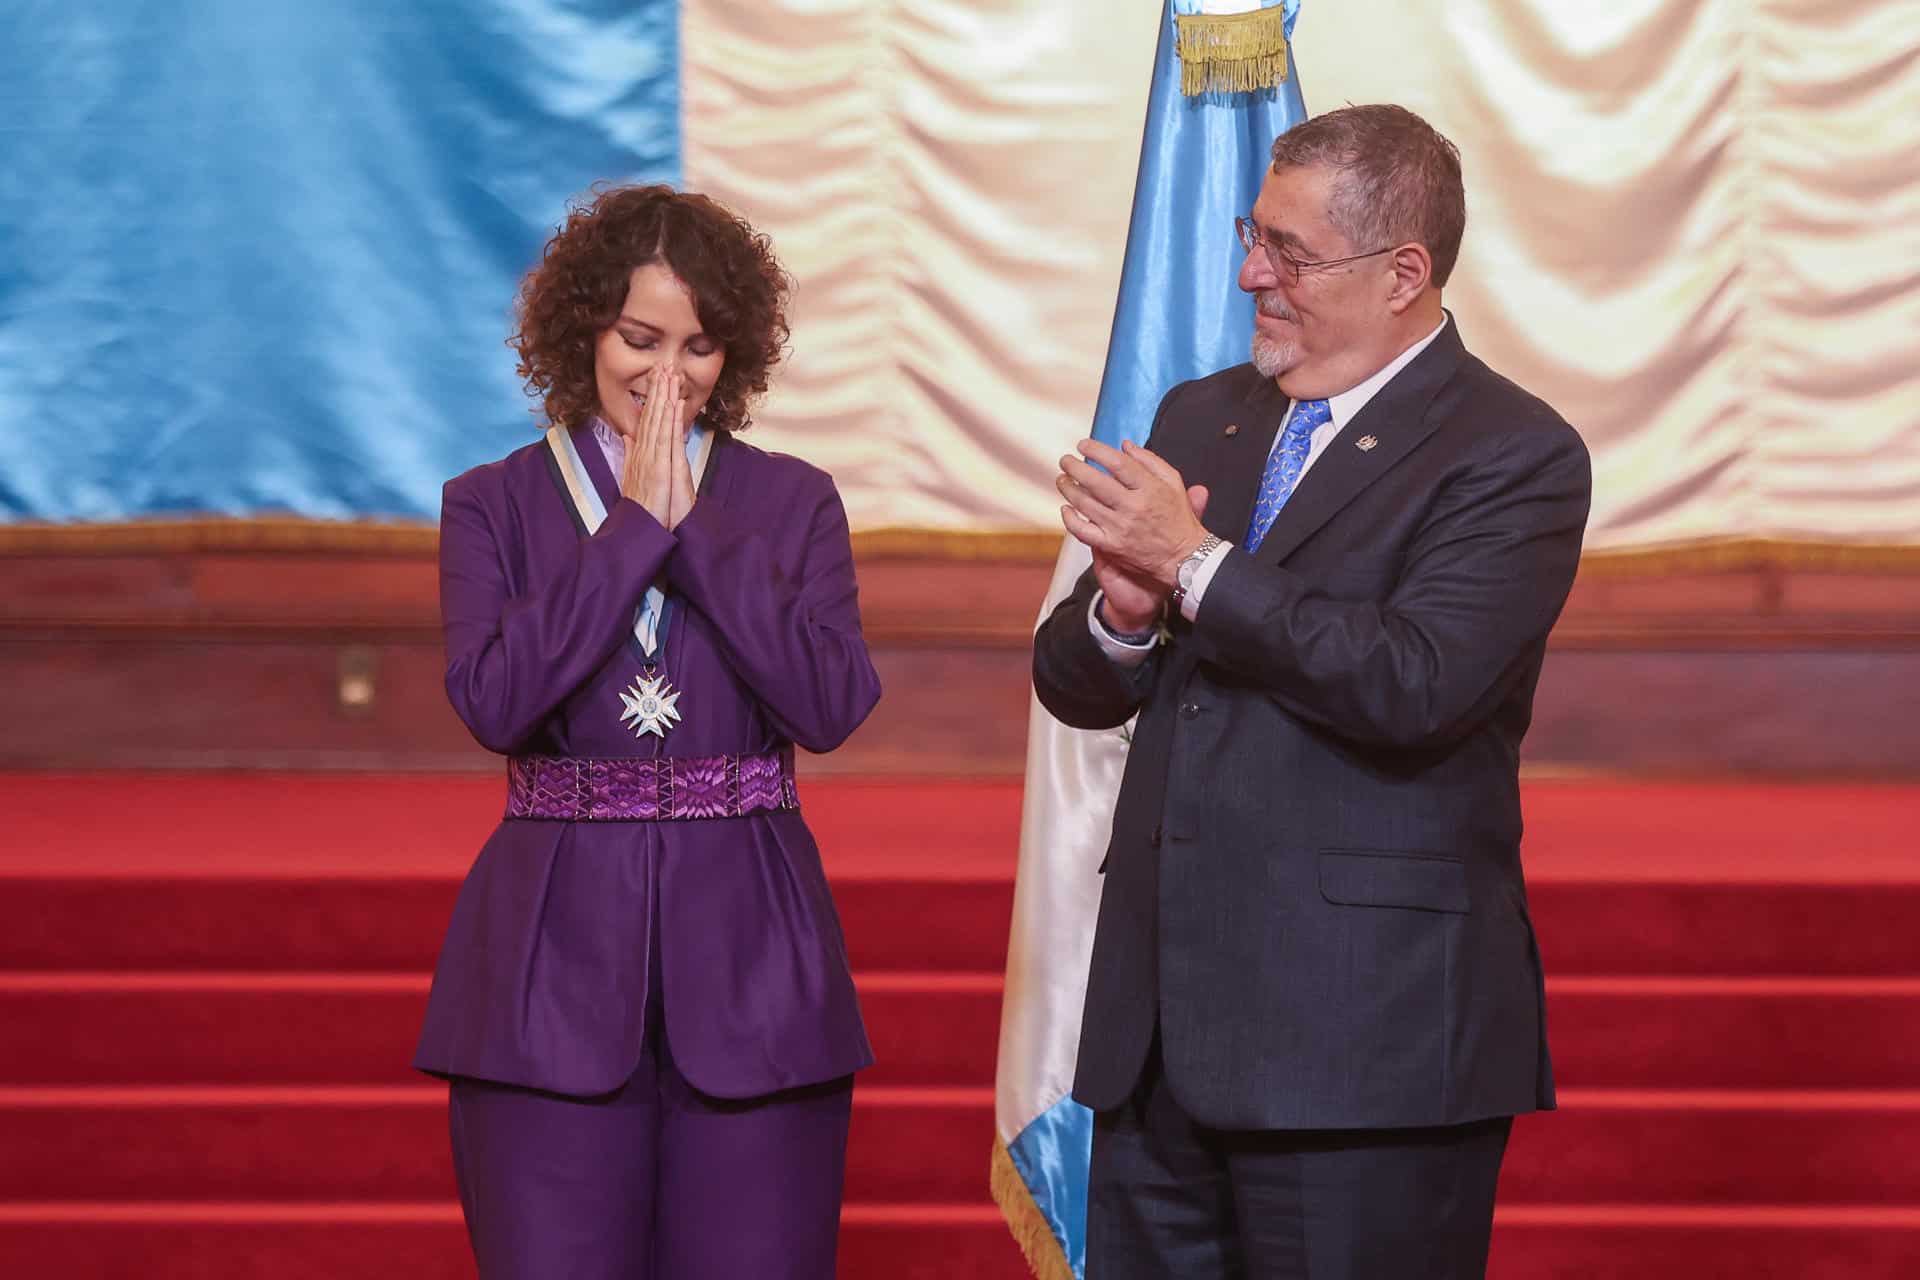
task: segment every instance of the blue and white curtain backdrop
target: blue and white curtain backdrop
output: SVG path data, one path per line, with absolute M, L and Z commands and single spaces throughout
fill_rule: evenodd
M 770 233 L 800 283 L 793 363 L 762 410 L 763 440 L 832 469 L 858 528 L 1053 529 L 1052 460 L 1086 429 L 1100 391 L 1162 0 L 328 0 L 9 0 L 0 24 L 0 521 L 113 522 L 193 513 L 433 520 L 441 480 L 533 437 L 504 341 L 513 287 L 573 198 L 596 180 L 674 179 L 725 199 Z M 1912 163 L 1920 62 L 1910 5 L 1844 0 L 1652 0 L 1612 7 L 1539 0 L 1349 0 L 1309 14 L 1295 48 L 1319 102 L 1399 100 L 1432 118 L 1466 153 L 1471 224 L 1449 301 L 1476 351 L 1563 410 L 1595 447 L 1594 546 L 1605 549 L 1725 535 L 1920 542 L 1920 168 Z

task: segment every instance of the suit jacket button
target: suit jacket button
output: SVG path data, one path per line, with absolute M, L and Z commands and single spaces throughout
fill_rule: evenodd
M 1157 824 L 1151 833 L 1150 840 L 1151 846 L 1157 848 L 1161 846 L 1163 838 L 1163 828 Z
M 1197 704 L 1189 703 L 1185 703 L 1180 706 L 1180 714 L 1187 719 L 1195 719 L 1199 713 L 1200 709 Z

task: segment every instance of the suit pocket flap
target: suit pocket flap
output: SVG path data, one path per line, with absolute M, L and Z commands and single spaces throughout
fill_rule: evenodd
M 1395 907 L 1458 913 L 1470 911 L 1470 896 L 1464 863 L 1456 859 L 1433 855 L 1339 851 L 1329 851 L 1319 854 L 1319 883 L 1323 897 L 1329 902 L 1345 905 Z

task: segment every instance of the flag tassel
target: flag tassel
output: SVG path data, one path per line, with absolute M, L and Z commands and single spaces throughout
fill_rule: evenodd
M 1283 5 L 1276 5 L 1240 14 L 1176 14 L 1177 46 L 1182 72 L 1182 94 L 1189 97 L 1211 94 L 1257 92 L 1273 88 L 1286 80 L 1288 59 Z
M 1026 1260 L 1036 1280 L 1074 1280 L 1073 1270 L 1065 1255 L 1062 1244 L 1036 1203 L 1028 1186 L 1013 1164 L 1005 1143 L 996 1138 L 992 1153 L 990 1176 L 990 1190 Z

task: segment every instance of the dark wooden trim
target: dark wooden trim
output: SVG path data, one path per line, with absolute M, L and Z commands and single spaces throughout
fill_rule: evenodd
M 0 555 L 0 767 L 496 769 L 498 762 L 474 746 L 445 703 L 435 564 L 430 538 L 404 551 L 375 539 L 343 549 L 221 545 L 195 550 L 71 549 Z M 1531 766 L 1585 772 L 1920 775 L 1920 705 L 1907 690 L 1920 690 L 1920 573 L 1757 563 L 1654 574 L 1609 572 L 1587 562 L 1554 636 L 1527 748 Z M 858 547 L 864 627 L 888 691 L 873 719 L 840 752 L 805 764 L 813 772 L 1017 775 L 1025 758 L 1028 650 L 1054 557 L 907 558 L 905 542 Z M 356 680 L 373 695 L 361 705 L 349 693 Z
M 102 523 L 19 522 L 0 525 L 0 557 L 59 555 L 87 556 L 297 552 L 411 558 L 435 555 L 438 529 L 426 521 L 322 520 L 289 516 L 195 517 Z M 1638 577 L 1767 570 L 1812 573 L 1920 574 L 1920 545 L 1874 541 L 1741 536 L 1588 551 L 1583 570 L 1591 576 Z M 855 552 L 867 560 L 1053 563 L 1063 536 L 1056 530 L 1024 527 L 970 530 L 881 526 L 854 533 Z

